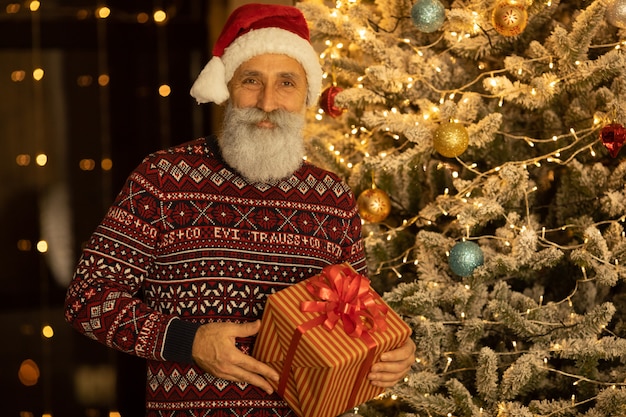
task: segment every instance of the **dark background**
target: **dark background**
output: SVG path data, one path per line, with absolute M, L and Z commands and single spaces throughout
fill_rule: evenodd
M 42 2 L 40 9 L 32 13 L 26 3 L 0 2 L 0 155 L 0 211 L 4 231 L 0 235 L 1 284 L 0 289 L 1 362 L 2 416 L 78 416 L 143 416 L 144 361 L 128 355 L 118 354 L 78 334 L 64 322 L 62 306 L 66 286 L 82 245 L 92 232 L 131 170 L 150 152 L 213 132 L 213 107 L 197 105 L 187 92 L 209 56 L 211 39 L 220 28 L 233 2 L 221 1 L 107 1 L 111 14 L 107 19 L 95 18 L 96 1 L 62 0 Z M 39 370 L 34 379 L 23 383 L 20 365 L 31 359 Z M 167 11 L 168 21 L 156 24 L 151 15 L 158 8 Z M 46 71 L 42 80 L 34 81 L 31 70 L 40 67 Z M 47 165 L 37 166 L 34 158 L 41 153 L 48 155 Z M 172 93 L 165 97 L 158 94 L 160 85 L 169 85 Z M 50 324 L 55 336 L 46 338 L 40 330 Z M 37 243 L 44 238 L 48 243 L 48 251 L 37 250 Z M 112 168 L 102 167 L 101 161 L 112 160 Z M 108 82 L 98 83 L 99 76 L 108 75 Z M 142 12 L 148 19 L 144 22 L 137 21 Z

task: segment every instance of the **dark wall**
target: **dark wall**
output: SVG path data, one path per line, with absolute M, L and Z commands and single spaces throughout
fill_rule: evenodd
M 0 54 L 11 62 L 0 63 L 0 79 L 9 80 L 13 71 L 22 70 L 28 75 L 22 82 L 7 82 L 10 88 L 3 89 L 3 99 L 8 106 L 0 106 L 0 146 L 3 156 L 0 178 L 6 183 L 0 190 L 0 215 L 4 225 L 0 238 L 0 261 L 3 265 L 0 310 L 0 329 L 12 339 L 11 345 L 0 349 L 3 371 L 0 380 L 5 399 L 0 406 L 1 415 L 40 414 L 106 416 L 111 409 L 117 409 L 125 416 L 141 415 L 143 408 L 145 362 L 136 358 L 116 353 L 78 334 L 63 321 L 62 305 L 68 276 L 57 276 L 50 254 L 36 251 L 36 243 L 51 223 L 62 225 L 70 243 L 69 261 L 75 263 L 81 247 L 91 234 L 132 169 L 150 152 L 212 132 L 210 108 L 197 105 L 188 90 L 209 56 L 209 8 L 215 8 L 216 2 L 192 1 L 106 1 L 112 15 L 104 20 L 94 18 L 95 1 L 64 0 L 43 2 L 38 13 L 32 13 L 23 7 L 15 13 L 3 8 L 0 12 Z M 94 399 L 77 399 L 76 378 L 81 371 L 105 376 L 110 368 L 117 374 L 114 399 L 104 395 L 105 405 Z M 34 386 L 25 386 L 17 379 L 20 363 L 30 358 L 40 366 L 41 377 Z M 38 151 L 47 153 L 51 162 L 45 167 L 15 165 L 16 154 L 28 154 L 33 160 Z M 68 193 L 59 211 L 52 211 L 44 205 L 60 184 Z M 170 17 L 165 24 L 156 24 L 150 16 L 157 7 L 165 9 Z M 32 82 L 30 64 L 44 66 L 46 74 L 42 82 Z M 53 339 L 42 338 L 42 324 L 51 324 L 56 331 Z M 170 85 L 171 94 L 166 97 L 159 96 L 159 85 Z M 108 157 L 113 163 L 111 170 L 101 168 L 101 161 Z M 80 168 L 82 160 L 93 160 L 96 164 L 90 169 Z M 25 110 L 14 114 L 6 111 L 11 103 Z M 137 20 L 138 13 L 147 13 L 151 18 L 143 24 Z M 100 86 L 98 76 L 108 75 L 108 82 Z M 48 211 L 47 223 L 41 220 Z

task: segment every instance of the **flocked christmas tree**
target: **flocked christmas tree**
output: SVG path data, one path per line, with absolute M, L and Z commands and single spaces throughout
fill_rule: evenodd
M 361 406 L 355 411 L 366 416 L 626 416 L 626 236 L 626 159 L 619 149 L 626 137 L 626 61 L 621 47 L 626 47 L 626 0 L 460 0 L 447 2 L 436 0 L 308 0 L 297 3 L 309 21 L 327 75 L 324 94 L 309 124 L 309 159 L 342 175 L 356 192 L 364 220 L 365 243 L 373 286 L 412 327 L 417 348 L 416 364 L 405 380 L 384 397 Z

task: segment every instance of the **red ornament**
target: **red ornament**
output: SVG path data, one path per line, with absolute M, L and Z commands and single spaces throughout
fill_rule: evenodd
M 600 137 L 604 145 L 608 149 L 609 153 L 614 159 L 618 154 L 626 139 L 626 130 L 623 125 L 615 123 L 603 127 L 600 133 Z
M 334 118 L 338 117 L 343 113 L 343 109 L 336 106 L 335 103 L 335 98 L 337 94 L 344 90 L 343 89 L 335 86 L 331 86 L 323 91 L 320 97 L 319 104 L 323 111 L 330 116 Z

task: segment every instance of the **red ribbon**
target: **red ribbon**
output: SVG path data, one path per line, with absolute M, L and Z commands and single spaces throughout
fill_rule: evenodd
M 319 275 L 309 280 L 306 285 L 307 290 L 318 300 L 314 301 L 302 301 L 300 311 L 321 313 L 325 318 L 323 325 L 329 331 L 333 329 L 338 321 L 342 321 L 345 332 L 351 337 L 358 338 L 365 332 L 376 331 L 383 331 L 387 330 L 386 315 L 389 308 L 385 305 L 378 304 L 370 289 L 370 281 L 364 276 L 359 274 L 346 264 L 338 264 L 325 267 Z

